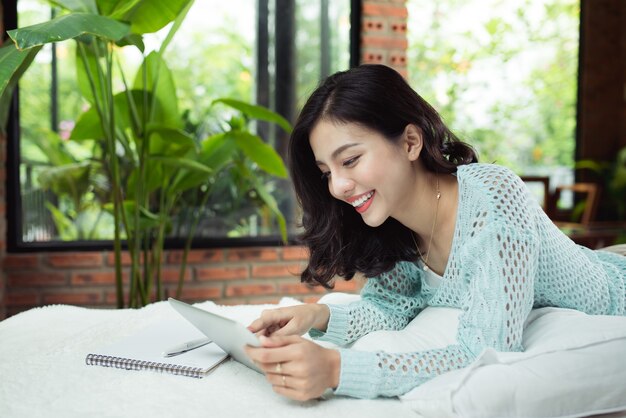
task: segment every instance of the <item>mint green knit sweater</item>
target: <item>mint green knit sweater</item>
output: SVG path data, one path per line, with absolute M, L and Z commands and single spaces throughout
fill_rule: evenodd
M 330 305 L 330 317 L 326 333 L 313 329 L 310 333 L 314 338 L 345 345 L 372 331 L 403 329 L 425 306 L 445 306 L 461 308 L 456 344 L 440 349 L 407 353 L 361 352 L 342 348 L 340 379 L 336 394 L 365 398 L 400 395 L 440 374 L 467 366 L 487 347 L 502 351 L 523 351 L 522 338 L 524 321 L 532 308 L 548 306 L 571 308 L 592 314 L 626 315 L 626 257 L 579 246 L 558 230 L 531 196 L 521 179 L 506 168 L 487 164 L 469 164 L 458 168 L 459 202 L 454 237 L 442 285 L 432 289 L 424 283 L 423 271 L 411 262 L 400 262 L 391 271 L 369 279 L 363 289 L 361 301 L 346 305 Z

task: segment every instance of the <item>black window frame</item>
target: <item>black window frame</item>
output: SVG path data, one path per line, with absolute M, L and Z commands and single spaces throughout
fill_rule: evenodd
M 19 173 L 21 157 L 20 152 L 19 88 L 15 88 L 7 123 L 6 138 L 6 186 L 7 252 L 12 253 L 64 251 L 94 251 L 111 250 L 113 246 L 112 240 L 92 240 L 23 242 L 22 237 L 23 226 L 22 221 L 22 202 Z M 195 238 L 192 247 L 198 249 L 273 246 L 279 246 L 284 244 L 278 235 L 271 236 L 231 238 L 226 237 L 212 238 Z M 354 67 L 360 64 L 360 50 L 361 12 L 362 0 L 350 0 L 349 67 Z M 1 0 L 3 25 L 4 29 L 3 40 L 7 39 L 6 31 L 17 28 L 17 0 Z M 166 240 L 165 249 L 180 249 L 184 247 L 184 238 L 171 238 Z M 289 236 L 287 244 L 296 244 L 296 238 Z M 276 102 L 276 108 L 279 113 L 285 106 Z M 293 115 L 282 115 L 292 119 Z M 274 0 L 278 3 L 282 0 Z

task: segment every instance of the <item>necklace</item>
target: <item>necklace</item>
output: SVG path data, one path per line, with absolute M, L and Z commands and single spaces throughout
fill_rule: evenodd
M 420 258 L 424 264 L 423 270 L 427 272 L 430 268 L 428 265 L 429 256 L 433 238 L 434 232 L 436 226 L 440 199 L 441 196 L 438 176 L 436 176 L 436 207 L 434 219 L 432 226 L 431 231 L 428 247 L 427 248 L 426 256 L 424 259 L 415 239 L 415 234 L 413 233 L 411 234 L 418 253 Z

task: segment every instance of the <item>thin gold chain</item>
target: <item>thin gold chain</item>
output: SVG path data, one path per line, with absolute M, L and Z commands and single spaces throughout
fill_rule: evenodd
M 415 239 L 415 234 L 412 233 L 412 237 L 416 247 L 418 253 L 420 258 L 424 264 L 424 271 L 428 271 L 430 268 L 428 264 L 429 256 L 430 252 L 435 229 L 437 222 L 439 203 L 441 195 L 438 176 L 436 176 L 436 207 L 434 219 L 432 226 L 431 231 L 428 247 L 427 248 L 426 257 L 424 258 Z

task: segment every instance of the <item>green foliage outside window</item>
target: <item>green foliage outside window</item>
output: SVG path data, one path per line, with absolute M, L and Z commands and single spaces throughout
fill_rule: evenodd
M 496 162 L 508 166 L 521 174 L 549 174 L 557 167 L 563 167 L 571 171 L 574 165 L 578 54 L 579 0 L 450 0 L 439 2 L 423 0 L 409 0 L 409 74 L 411 83 L 443 116 L 446 123 L 464 139 L 476 147 L 483 162 Z

